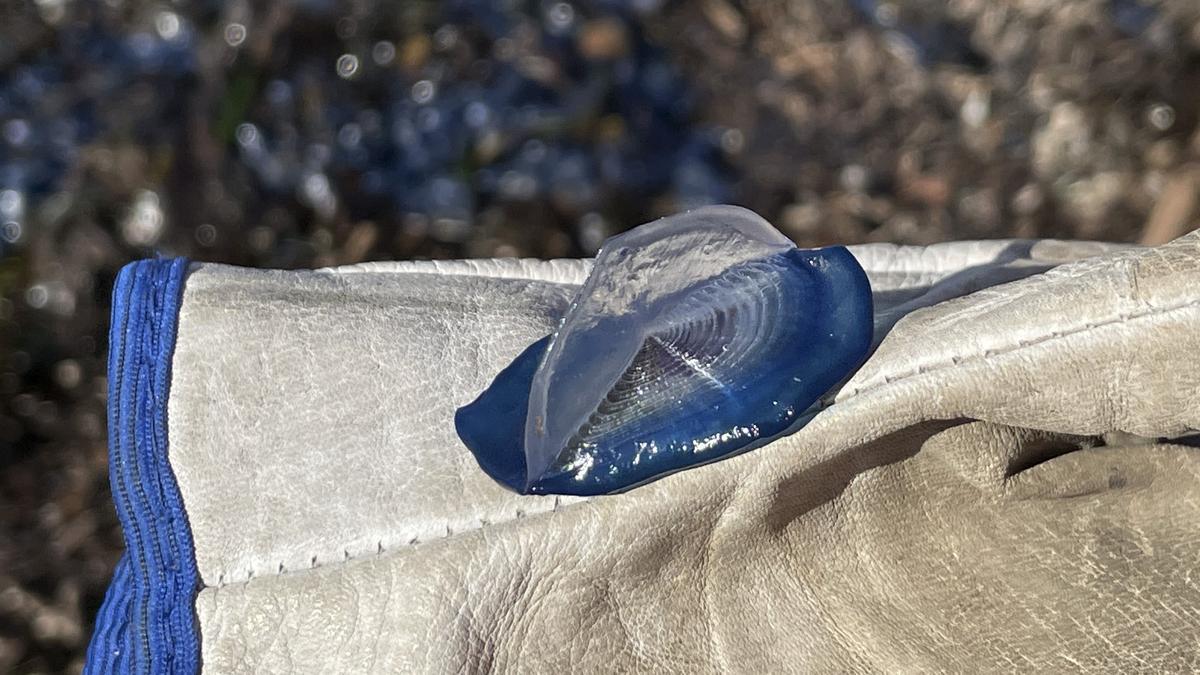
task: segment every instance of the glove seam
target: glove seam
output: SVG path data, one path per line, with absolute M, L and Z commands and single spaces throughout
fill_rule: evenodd
M 1182 310 L 1200 306 L 1200 299 L 1191 299 L 1187 301 L 1163 307 L 1153 307 L 1141 312 L 1125 312 L 1101 321 L 1088 322 L 1070 329 L 1053 331 L 1036 338 L 1022 339 L 1003 346 L 988 348 L 972 354 L 951 356 L 949 360 L 944 360 L 920 366 L 897 375 L 883 374 L 879 381 L 850 390 L 844 397 L 839 397 L 824 406 L 828 407 L 836 403 L 842 403 L 861 395 L 870 393 L 891 384 L 897 384 L 920 375 L 936 373 L 950 368 L 985 360 L 1057 340 L 1085 334 L 1094 330 L 1142 319 L 1155 317 Z
M 203 585 L 204 589 L 218 589 L 247 583 L 256 578 L 268 578 L 289 576 L 310 572 L 317 569 L 340 566 L 346 563 L 374 559 L 389 553 L 394 553 L 432 543 L 452 539 L 459 536 L 491 529 L 531 517 L 559 511 L 567 507 L 592 501 L 587 497 L 574 498 L 564 505 L 561 496 L 556 495 L 550 508 L 541 508 L 534 510 L 519 508 L 505 518 L 498 520 L 479 519 L 468 527 L 456 530 L 448 523 L 444 525 L 444 534 L 425 538 L 415 536 L 399 543 L 385 545 L 383 538 L 378 540 L 374 551 L 363 554 L 351 555 L 343 544 L 340 548 L 343 555 L 339 558 L 336 554 L 331 556 L 311 555 L 309 567 L 288 568 L 283 560 L 272 567 L 275 571 L 264 573 L 251 570 L 233 579 L 229 572 L 220 572 L 216 583 Z

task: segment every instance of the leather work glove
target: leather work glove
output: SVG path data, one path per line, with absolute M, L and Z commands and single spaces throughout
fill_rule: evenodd
M 210 672 L 1065 672 L 1188 672 L 1200 669 L 1200 458 L 1189 437 L 1200 422 L 1200 233 L 1149 249 L 1048 241 L 969 242 L 920 248 L 872 245 L 851 248 L 872 279 L 878 349 L 798 433 L 747 454 L 684 472 L 620 495 L 587 499 L 517 496 L 488 479 L 456 436 L 452 420 L 523 347 L 552 331 L 587 272 L 588 261 L 484 261 L 369 264 L 311 272 L 260 271 L 201 264 L 180 281 L 151 279 L 121 307 L 137 309 L 138 292 L 150 294 L 148 329 L 113 349 L 118 369 L 146 362 L 146 373 L 114 379 L 116 429 L 129 429 L 114 444 L 114 490 L 130 545 L 100 619 L 88 667 L 119 659 Z

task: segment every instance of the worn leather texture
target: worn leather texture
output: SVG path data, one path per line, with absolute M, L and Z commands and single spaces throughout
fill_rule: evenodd
M 170 456 L 192 529 L 203 587 L 198 598 L 203 667 L 208 672 L 554 672 L 567 671 L 765 672 L 1193 671 L 1200 667 L 1200 542 L 1200 454 L 1180 440 L 1199 426 L 1200 236 L 1194 234 L 1154 250 L 1059 242 L 976 242 L 912 248 L 877 245 L 855 248 L 877 294 L 876 351 L 858 373 L 815 408 L 808 427 L 749 454 L 679 474 L 622 495 L 586 500 L 512 495 L 487 479 L 454 435 L 452 416 L 528 343 L 551 331 L 587 270 L 587 261 L 505 261 L 373 264 L 312 272 L 255 271 L 199 264 L 184 289 L 169 405 Z

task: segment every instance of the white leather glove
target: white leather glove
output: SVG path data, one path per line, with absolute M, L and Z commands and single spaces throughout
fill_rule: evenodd
M 801 432 L 744 455 L 678 474 L 625 494 L 585 499 L 517 496 L 489 480 L 454 434 L 453 412 L 476 396 L 521 349 L 551 331 L 587 271 L 587 261 L 500 261 L 374 264 L 314 272 L 259 271 L 196 265 L 183 291 L 166 414 L 169 460 L 185 510 L 201 587 L 194 600 L 204 672 L 562 672 L 573 671 L 764 672 L 1195 671 L 1200 664 L 1200 454 L 1176 440 L 1200 426 L 1200 234 L 1155 249 L 1058 242 L 975 242 L 911 248 L 876 245 L 851 248 L 871 277 L 877 305 L 877 351 Z

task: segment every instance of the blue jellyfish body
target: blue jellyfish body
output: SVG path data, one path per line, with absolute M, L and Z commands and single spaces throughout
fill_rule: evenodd
M 753 213 L 734 207 L 707 207 L 650 223 L 608 241 L 559 330 L 530 346 L 499 374 L 490 387 L 456 414 L 457 433 L 491 477 L 519 493 L 593 495 L 623 491 L 682 469 L 711 462 L 761 444 L 794 427 L 802 413 L 862 362 L 871 344 L 873 314 L 869 281 L 853 256 L 843 247 L 801 251 Z

